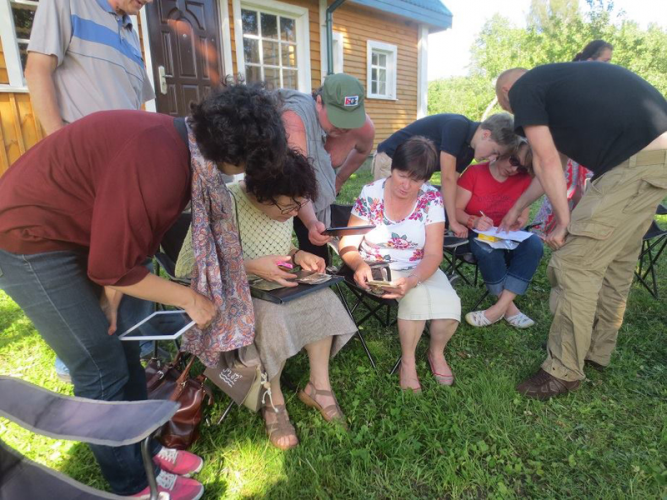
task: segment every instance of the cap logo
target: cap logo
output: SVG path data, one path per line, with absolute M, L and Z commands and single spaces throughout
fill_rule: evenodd
M 346 96 L 344 100 L 344 107 L 349 107 L 358 106 L 359 104 L 359 96 Z

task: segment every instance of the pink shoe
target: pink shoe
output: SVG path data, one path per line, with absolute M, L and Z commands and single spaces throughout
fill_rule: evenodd
M 204 490 L 203 485 L 196 480 L 182 477 L 162 470 L 156 478 L 159 493 L 168 493 L 170 500 L 198 500 L 203 496 Z M 145 489 L 130 497 L 146 499 L 150 498 L 150 487 L 146 487 Z
M 173 474 L 188 477 L 199 472 L 202 468 L 204 463 L 203 459 L 196 455 L 186 451 L 169 448 L 163 446 L 160 452 L 153 457 L 153 461 L 163 470 Z

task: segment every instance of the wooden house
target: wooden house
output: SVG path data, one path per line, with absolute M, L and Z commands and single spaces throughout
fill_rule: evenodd
M 331 72 L 345 72 L 359 78 L 366 87 L 366 107 L 376 126 L 376 143 L 418 118 L 427 115 L 427 78 L 428 34 L 450 28 L 452 15 L 440 0 L 250 0 L 155 0 L 143 8 L 135 24 L 142 40 L 146 65 L 158 98 L 146 104 L 146 110 L 178 115 L 186 115 L 189 101 L 198 99 L 221 82 L 266 81 L 277 87 L 294 88 L 307 93 L 319 87 L 325 75 Z M 0 175 L 22 154 L 44 136 L 33 110 L 23 75 L 23 69 L 32 21 L 39 0 L 0 0 Z

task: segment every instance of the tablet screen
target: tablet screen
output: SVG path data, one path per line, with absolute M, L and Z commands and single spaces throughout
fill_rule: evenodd
M 157 311 L 120 334 L 119 338 L 123 341 L 167 340 L 173 340 L 178 338 L 186 331 L 193 327 L 195 324 L 185 312 L 181 310 L 173 311 Z

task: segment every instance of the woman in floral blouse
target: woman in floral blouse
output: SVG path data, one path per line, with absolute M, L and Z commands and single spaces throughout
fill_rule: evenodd
M 376 228 L 364 236 L 345 236 L 341 242 L 341 257 L 354 272 L 354 279 L 361 288 L 369 289 L 367 282 L 373 279 L 369 263 L 388 262 L 392 276 L 392 288 L 387 288 L 383 298 L 394 298 L 399 300 L 398 327 L 402 350 L 401 366 L 399 374 L 401 388 L 419 392 L 421 388 L 416 370 L 415 350 L 427 320 L 431 320 L 430 331 L 431 338 L 428 358 L 433 374 L 441 385 L 453 385 L 454 376 L 444 356 L 445 347 L 460 323 L 460 301 L 445 275 L 439 268 L 442 258 L 445 215 L 442 197 L 439 191 L 427 183 L 438 165 L 437 152 L 432 142 L 424 137 L 413 137 L 398 147 L 394 155 L 390 177 L 376 181 L 364 187 L 352 211 L 349 226 L 373 224 Z

